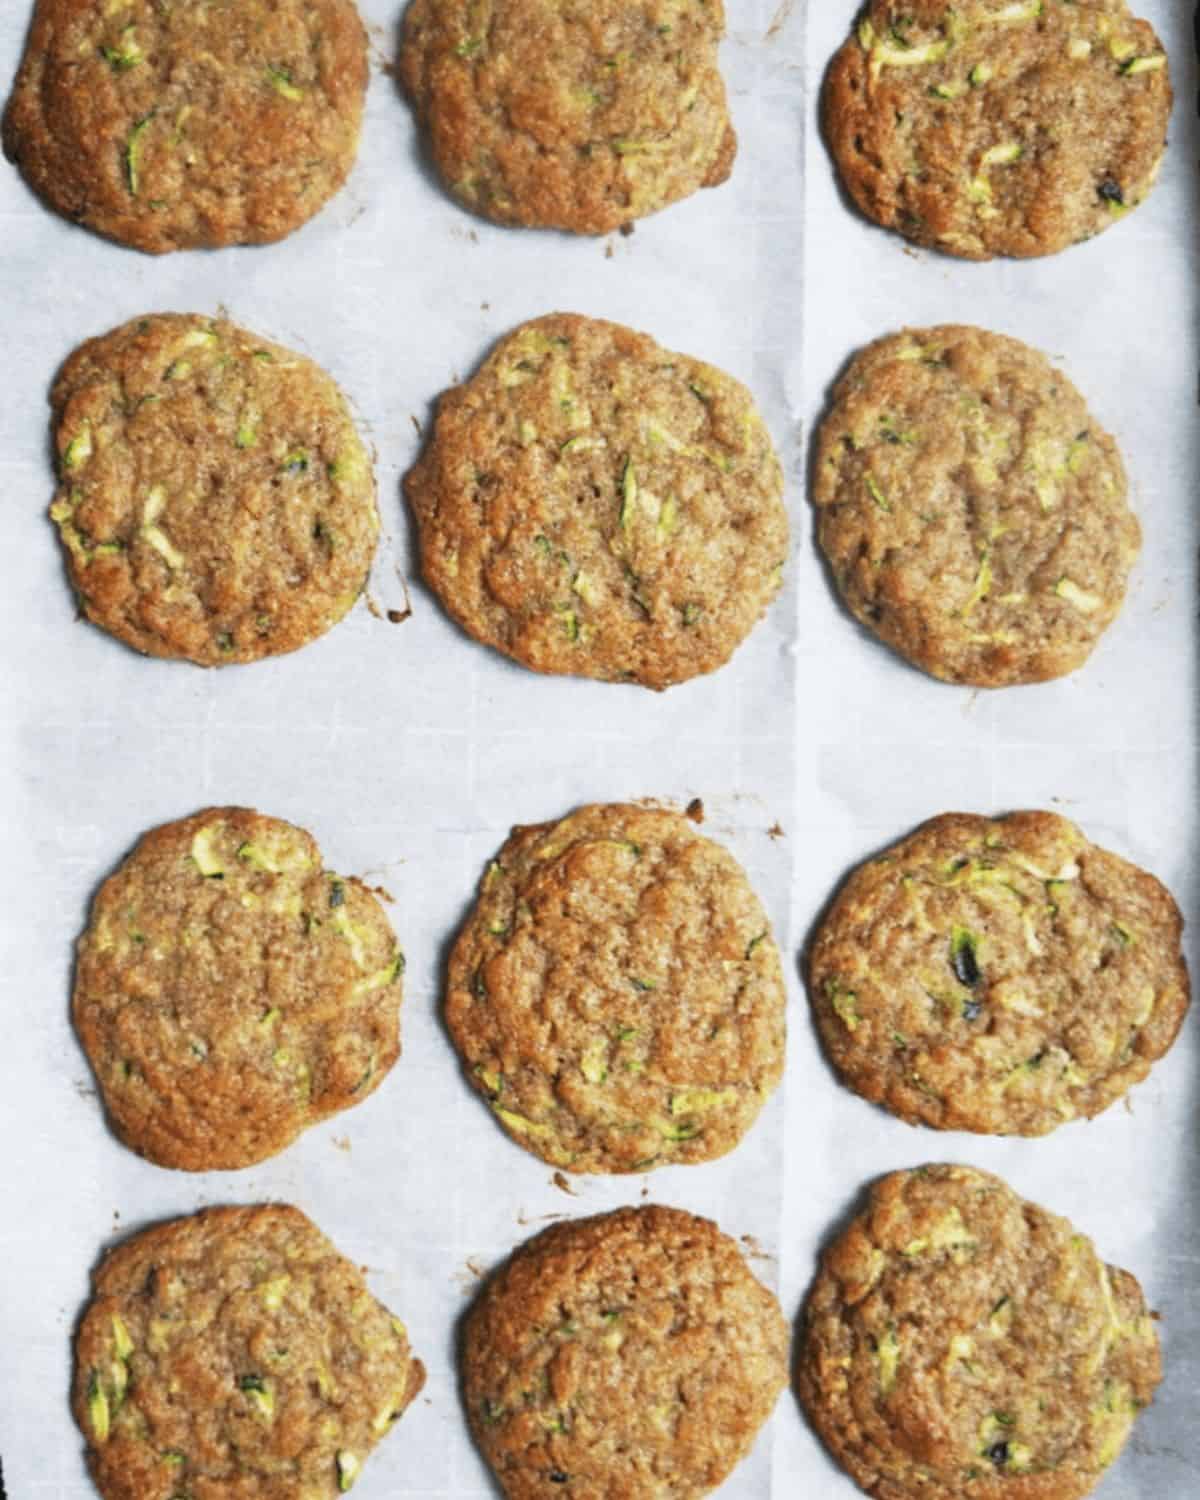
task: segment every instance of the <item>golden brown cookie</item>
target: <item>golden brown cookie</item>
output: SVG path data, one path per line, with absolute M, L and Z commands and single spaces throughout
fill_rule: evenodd
M 725 25 L 723 0 L 571 0 L 549 7 L 541 0 L 413 0 L 406 14 L 399 72 L 428 138 L 434 162 L 447 187 L 463 205 L 499 223 L 601 234 L 729 178 L 736 150 L 716 53 Z
M 584 807 L 558 822 L 515 829 L 485 874 L 475 908 L 458 936 L 449 964 L 445 1018 L 469 1078 L 511 1137 L 537 1156 L 575 1172 L 624 1172 L 711 1160 L 736 1147 L 781 1077 L 784 1059 L 786 992 L 769 922 L 740 865 L 681 814 L 639 806 L 609 804 Z
M 467 1318 L 462 1356 L 463 1392 L 472 1432 L 508 1500 L 549 1500 L 562 1494 L 589 1500 L 629 1500 L 654 1494 L 668 1500 L 695 1500 L 715 1488 L 748 1453 L 786 1381 L 788 1333 L 776 1298 L 750 1274 L 738 1245 L 710 1221 L 670 1208 L 651 1205 L 554 1225 L 517 1249 L 504 1267 L 489 1281 Z
M 1138 1411 L 1150 1402 L 1161 1377 L 1158 1337 L 1135 1277 L 1100 1260 L 1090 1240 L 1063 1219 L 1019 1198 L 1000 1178 L 965 1167 L 936 1164 L 889 1175 L 874 1184 L 866 1209 L 826 1251 L 805 1305 L 797 1387 L 808 1416 L 835 1458 L 863 1490 L 878 1500 L 1073 1500 L 1091 1491 L 1126 1443 Z
M 397 1060 L 404 958 L 378 901 L 361 882 L 323 870 L 320 851 L 309 834 L 287 823 L 243 808 L 213 808 L 151 831 L 99 890 L 77 951 L 72 1015 L 116 1131 L 128 1146 L 158 1164 L 192 1171 L 241 1168 L 280 1152 L 305 1128 L 368 1097 Z
M 249 662 L 296 649 L 330 629 L 351 607 L 366 584 L 379 529 L 372 467 L 345 400 L 333 381 L 311 361 L 219 318 L 164 313 L 139 318 L 81 346 L 64 364 L 51 393 L 60 483 L 50 512 L 63 542 L 69 574 L 87 618 L 138 651 L 210 666 Z
M 1172 100 L 1166 56 L 1150 24 L 1132 16 L 1123 0 L 882 0 L 870 0 L 827 72 L 823 100 L 824 129 L 845 187 L 864 215 L 920 244 L 971 259 L 1052 254 L 1103 231 L 1145 198 L 1161 164 Z
M 1041 1135 L 1072 1119 L 1097 1115 L 1145 1077 L 1177 1037 L 1189 1004 L 1189 978 L 1181 950 L 1182 917 L 1171 895 L 1152 875 L 1088 841 L 1076 826 L 1052 812 L 1023 812 L 996 819 L 964 814 L 940 815 L 852 873 L 819 925 L 808 964 L 811 1004 L 827 1053 L 848 1086 L 911 1123 L 996 1134 Z
M 368 1456 L 424 1385 L 425 1369 L 411 1353 L 404 1325 L 370 1295 L 362 1275 L 298 1209 L 281 1204 L 246 1208 L 214 1208 L 147 1229 L 110 1252 L 93 1276 L 93 1296 L 76 1333 L 73 1410 L 88 1447 L 90 1471 L 104 1500 L 329 1500 L 350 1488 Z
M 616 324 L 556 313 L 523 325 L 503 340 L 469 381 L 441 396 L 433 437 L 404 484 L 420 530 L 422 571 L 448 610 L 470 635 L 538 671 L 634 682 L 659 689 L 720 667 L 750 632 L 780 587 L 789 545 L 782 472 L 765 426 L 746 387 L 710 365 L 663 349 L 652 339 Z
M 1091 417 L 1077 389 L 1041 353 L 1011 338 L 959 324 L 887 335 L 856 355 L 837 384 L 818 434 L 812 496 L 817 513 L 817 536 L 841 595 L 858 620 L 915 665 L 945 681 L 996 688 L 1059 677 L 1081 666 L 1119 612 L 1141 541 L 1140 525 L 1126 504 L 1126 476 L 1115 442 Z
M 174 5 L 157 0 L 38 0 L 27 47 L 4 118 L 2 145 L 35 191 L 56 211 L 114 240 L 147 252 L 277 241 L 304 223 L 342 186 L 355 160 L 368 74 L 365 31 L 353 0 L 216 0 Z

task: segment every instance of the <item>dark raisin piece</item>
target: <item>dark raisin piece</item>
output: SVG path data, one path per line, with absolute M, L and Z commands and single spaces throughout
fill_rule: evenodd
M 1003 1467 L 1009 1460 L 1009 1444 L 1005 1441 L 1001 1441 L 994 1444 L 986 1450 L 986 1457 L 997 1467 Z
M 1122 189 L 1116 181 L 1110 178 L 1105 178 L 1098 187 L 1098 194 L 1105 201 L 1123 205 L 1124 201 Z

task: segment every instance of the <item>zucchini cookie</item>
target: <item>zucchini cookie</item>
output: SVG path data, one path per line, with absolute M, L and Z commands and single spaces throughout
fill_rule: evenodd
M 343 396 L 333 381 L 311 361 L 220 319 L 165 313 L 137 319 L 83 345 L 65 362 L 51 393 L 60 482 L 50 514 L 59 529 L 69 573 L 86 617 L 139 652 L 212 666 L 248 662 L 294 650 L 327 631 L 348 612 L 367 582 L 379 528 L 372 466 Z
M 1126 475 L 1115 441 L 1092 419 L 1078 390 L 1043 355 L 1014 339 L 966 326 L 947 325 L 883 337 L 856 355 L 837 384 L 818 435 L 812 496 L 817 513 L 817 537 L 843 599 L 858 621 L 915 665 L 946 682 L 998 688 L 1059 677 L 1082 666 L 1120 609 L 1141 542 L 1140 525 L 1126 504 Z
M 298 1209 L 284 1205 L 210 1209 L 145 1230 L 111 1252 L 93 1275 L 93 1295 L 76 1335 L 73 1410 L 89 1445 L 88 1458 L 95 1484 L 107 1500 L 328 1500 L 351 1487 L 365 1460 L 422 1388 L 426 1373 L 410 1349 L 404 1325 L 371 1296 L 362 1275 Z
M 360 1102 L 376 1088 L 399 1056 L 399 1017 L 404 959 L 379 902 L 361 882 L 322 869 L 320 850 L 309 834 L 285 822 L 242 808 L 213 808 L 151 831 L 100 889 L 76 953 L 73 1020 L 99 1083 L 111 1122 L 125 1144 L 157 1164 L 194 1171 L 245 1167 L 280 1152 L 310 1125 Z
M 1171 895 L 1153 876 L 1092 843 L 1067 819 L 1045 812 L 1019 812 L 997 819 L 953 813 L 934 818 L 850 875 L 817 930 L 809 965 L 810 998 L 827 1054 L 849 1087 L 910 1123 L 993 1134 L 1042 1135 L 1073 1118 L 1096 1116 L 1142 1079 L 1173 1044 L 1189 1005 L 1189 980 L 1181 949 L 1182 918 Z
M 175 6 L 155 0 L 38 0 L 26 50 L 3 122 L 3 148 L 38 194 L 56 211 L 119 243 L 152 253 L 279 240 L 311 218 L 342 185 L 355 161 L 368 74 L 366 34 L 353 0 L 212 0 Z
M 499 344 L 472 379 L 441 396 L 432 440 L 404 483 L 419 528 L 423 573 L 449 612 L 470 635 L 536 670 L 663 688 L 720 667 L 749 633 L 779 589 L 789 544 L 782 471 L 765 426 L 746 387 L 710 365 L 660 348 L 650 337 L 604 321 L 557 313 L 523 325 Z
M 542 0 L 414 0 L 407 11 L 398 71 L 427 136 L 434 163 L 449 190 L 465 207 L 499 223 L 601 235 L 729 178 L 737 148 L 716 53 L 725 28 L 723 0 L 572 0 L 549 6 Z
M 468 1315 L 463 1344 L 463 1393 L 472 1432 L 508 1500 L 537 1500 L 561 1494 L 593 1500 L 656 1496 L 687 1500 L 707 1494 L 747 1455 L 786 1382 L 788 1333 L 775 1296 L 753 1277 L 737 1244 L 710 1221 L 675 1209 L 651 1205 L 554 1225 L 520 1247 L 486 1286 Z
M 834 1457 L 864 1491 L 880 1500 L 1069 1500 L 1088 1494 L 1123 1448 L 1139 1410 L 1149 1403 L 1162 1376 L 1158 1338 L 1135 1277 L 1100 1260 L 1091 1242 L 1064 1219 L 1020 1198 L 996 1176 L 961 1166 L 935 1165 L 890 1174 L 874 1184 L 866 1209 L 826 1251 L 805 1306 L 797 1388 L 810 1419 Z
M 1132 16 L 1121 0 L 883 0 L 868 0 L 853 34 L 833 59 L 824 84 L 824 130 L 846 189 L 865 216 L 919 244 L 970 259 L 1050 255 L 1107 229 L 1143 200 L 1154 183 L 1165 148 L 1172 97 L 1166 56 L 1150 24 Z
M 475 908 L 457 939 L 449 962 L 446 1020 L 469 1077 L 513 1140 L 544 1160 L 575 1172 L 618 1173 L 712 1160 L 736 1146 L 781 1078 L 784 1056 L 786 992 L 768 919 L 738 862 L 679 813 L 611 803 L 584 807 L 559 822 L 515 829 L 484 876 Z

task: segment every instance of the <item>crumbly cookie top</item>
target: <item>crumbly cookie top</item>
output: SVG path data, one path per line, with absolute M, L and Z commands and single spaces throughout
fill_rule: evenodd
M 814 1013 L 829 1055 L 851 1087 L 913 1122 L 990 1133 L 1040 1135 L 1075 1117 L 1096 1115 L 1143 1078 L 1173 1043 L 1189 1004 L 1188 974 L 1180 949 L 1182 921 L 1173 898 L 1154 877 L 1093 844 L 1070 821 L 1048 812 L 1023 812 L 996 819 L 954 813 L 936 818 L 852 874 L 817 931 L 808 978 Z

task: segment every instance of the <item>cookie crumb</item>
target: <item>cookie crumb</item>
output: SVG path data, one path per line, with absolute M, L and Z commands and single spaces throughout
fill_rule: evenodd
M 777 820 L 767 831 L 767 836 L 774 841 L 786 837 L 785 831 Z
M 555 1171 L 551 1179 L 552 1184 L 562 1192 L 574 1197 L 578 1197 L 579 1195 L 569 1182 L 564 1173 L 560 1171 Z
M 397 624 L 403 623 L 413 616 L 411 608 L 407 608 L 403 610 L 391 609 L 387 611 L 387 619 L 390 623 Z
M 696 797 L 689 802 L 685 810 L 686 815 L 690 820 L 698 825 L 703 824 L 705 817 L 704 805 L 702 799 Z

